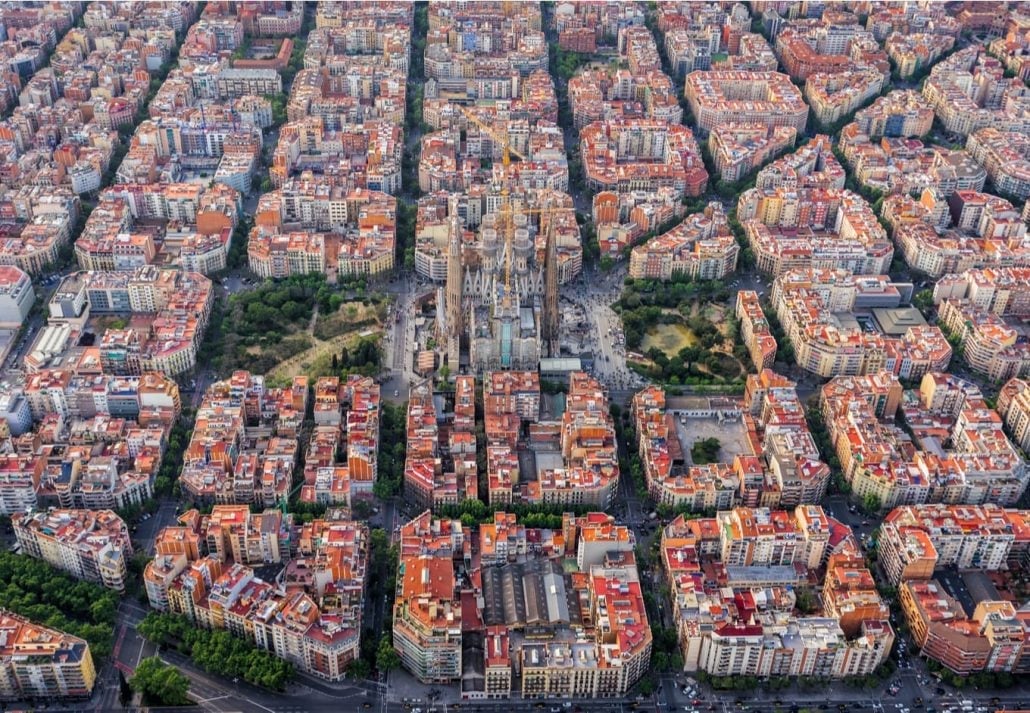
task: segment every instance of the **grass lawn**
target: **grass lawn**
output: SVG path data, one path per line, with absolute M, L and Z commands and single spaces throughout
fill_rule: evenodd
M 660 324 L 655 326 L 645 334 L 641 346 L 644 353 L 654 347 L 659 348 L 669 356 L 674 356 L 685 347 L 696 345 L 699 340 L 692 330 L 682 324 Z

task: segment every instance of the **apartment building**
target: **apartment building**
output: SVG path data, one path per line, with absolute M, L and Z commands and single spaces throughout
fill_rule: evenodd
M 958 191 L 980 191 L 986 182 L 987 173 L 972 155 L 964 151 L 925 145 L 917 139 L 883 137 L 874 142 L 869 136 L 859 131 L 857 123 L 851 123 L 841 131 L 839 146 L 856 179 L 861 185 L 886 194 L 898 193 L 919 195 L 929 188 L 945 198 Z
M 998 60 L 986 54 L 982 47 L 974 46 L 960 50 L 934 66 L 922 90 L 923 96 L 932 107 L 946 130 L 965 137 L 983 127 L 989 127 L 1026 134 L 1030 128 L 1030 118 L 1019 107 L 1025 104 L 1028 90 L 1019 78 L 1004 79 L 1004 66 Z
M 249 266 L 260 276 L 274 278 L 314 273 L 326 275 L 331 283 L 342 277 L 375 275 L 391 270 L 394 265 L 396 233 L 396 199 L 382 192 L 357 189 L 348 192 L 335 188 L 325 192 L 325 186 L 318 186 L 310 173 L 295 180 L 291 179 L 282 189 L 264 194 L 258 203 L 256 226 L 252 229 L 248 245 Z
M 212 282 L 201 274 L 159 269 L 151 264 L 128 271 L 89 271 L 73 273 L 64 278 L 51 298 L 49 305 L 50 318 L 55 324 L 39 337 L 36 348 L 25 359 L 27 369 L 37 371 L 57 362 L 71 344 L 69 338 L 71 331 L 80 332 L 90 318 L 105 314 L 132 313 L 138 326 L 124 329 L 108 329 L 101 335 L 99 357 L 106 373 L 114 375 L 138 375 L 144 372 L 156 372 L 172 376 L 191 370 L 194 366 L 213 303 Z
M 263 377 L 237 370 L 229 379 L 212 384 L 206 392 L 197 411 L 192 435 L 184 456 L 180 484 L 196 503 L 259 505 L 269 508 L 278 507 L 286 500 L 293 485 L 293 474 L 300 451 L 300 428 L 308 401 L 308 379 L 303 376 L 296 377 L 289 387 L 267 389 Z
M 665 392 L 657 387 L 648 387 L 634 396 L 632 411 L 639 437 L 638 448 L 649 490 L 656 502 L 674 506 L 686 506 L 695 511 L 730 508 L 738 505 L 780 507 L 817 502 L 825 492 L 830 470 L 821 460 L 804 418 L 804 412 L 791 381 L 766 369 L 748 377 L 744 402 L 735 408 L 742 418 L 748 450 L 734 455 L 732 462 L 687 466 L 674 414 L 667 411 Z
M 183 246 L 176 258 L 183 269 L 191 259 L 206 267 L 216 267 L 224 264 L 231 245 L 231 236 L 243 207 L 240 192 L 219 183 L 206 188 L 196 184 L 180 183 L 136 183 L 116 185 L 102 192 L 96 209 L 92 212 L 75 244 L 76 258 L 81 269 L 102 271 L 131 270 L 159 261 L 158 239 L 163 238 L 168 245 L 182 241 Z M 155 230 L 154 222 L 164 223 L 164 230 Z
M 199 531 L 190 525 L 196 523 L 190 515 L 180 519 L 180 525 L 166 527 L 157 534 L 154 544 L 155 554 L 145 568 L 143 575 L 144 584 L 150 606 L 156 610 L 164 612 L 169 610 L 170 604 L 169 592 L 179 575 L 185 571 L 191 563 L 200 559 L 203 544 Z
M 991 267 L 1030 267 L 1030 258 L 1024 243 L 1026 224 L 1009 201 L 986 193 L 958 190 L 946 198 L 933 189 L 926 189 L 917 200 L 907 196 L 895 195 L 886 199 L 882 210 L 885 221 L 891 226 L 895 242 L 909 266 L 936 278 L 952 273 L 961 273 L 972 268 Z
M 521 480 L 517 450 L 523 425 L 535 423 L 540 420 L 541 393 L 538 372 L 495 371 L 485 374 L 483 386 L 484 420 L 487 449 L 487 472 L 489 504 L 494 505 L 509 503 L 516 495 L 516 489 Z
M 631 72 L 638 74 L 650 71 L 657 71 L 661 69 L 661 62 L 653 36 L 648 28 L 638 25 L 633 25 L 620 29 L 618 36 L 618 49 L 620 57 L 625 59 Z
M 148 499 L 167 444 L 168 433 L 181 410 L 176 383 L 157 373 L 131 377 L 98 376 L 95 363 L 84 362 L 88 375 L 67 370 L 45 370 L 27 375 L 23 387 L 4 389 L 0 401 L 8 427 L 5 432 L 8 454 L 1 467 L 0 507 L 7 516 L 37 508 L 58 507 L 65 509 L 86 508 L 96 510 L 138 506 Z
M 678 102 L 677 92 L 670 78 L 660 70 L 652 70 L 645 73 L 635 73 L 628 69 L 587 68 L 570 79 L 568 87 L 569 103 L 573 118 L 573 126 L 578 131 L 594 121 L 607 121 L 624 117 L 628 118 L 639 115 L 641 107 L 646 118 L 664 121 L 670 124 L 681 124 L 683 111 Z
M 584 170 L 588 186 L 591 190 L 623 193 L 637 190 L 654 192 L 663 187 L 671 187 L 679 197 L 700 195 L 704 192 L 708 178 L 697 144 L 689 128 L 655 119 L 635 118 L 596 122 L 586 125 L 580 132 Z
M 960 342 L 963 359 L 969 367 L 996 382 L 1003 382 L 1015 377 L 1023 377 L 1030 373 L 1030 344 L 1015 326 L 1008 323 L 994 313 L 981 309 L 968 300 L 944 299 L 938 307 L 939 321 Z
M 1018 378 L 1012 378 L 1000 390 L 997 401 L 997 410 L 1015 444 L 1024 451 L 1030 450 L 1030 391 L 1025 380 Z
M 282 79 L 278 71 L 271 69 L 248 69 L 224 68 L 217 73 L 216 80 L 217 96 L 223 99 L 251 95 L 276 95 L 282 93 Z
M 686 275 L 693 279 L 708 280 L 723 279 L 735 271 L 740 248 L 729 229 L 721 204 L 712 201 L 701 213 L 693 214 L 669 231 L 633 248 L 630 254 L 629 274 L 631 278 L 668 280 L 677 275 Z
M 72 228 L 78 219 L 80 207 L 78 197 L 59 187 L 47 189 L 42 186 L 26 186 L 16 191 L 7 191 L 5 204 L 10 205 L 17 217 L 3 221 L 4 233 L 0 240 L 0 264 L 12 265 L 33 276 L 39 275 L 57 260 L 59 251 L 70 242 Z
M 463 604 L 456 576 L 456 560 L 461 562 L 461 554 L 465 540 L 461 522 L 454 520 L 437 520 L 427 511 L 400 528 L 400 566 L 404 574 L 398 578 L 396 595 L 393 607 L 393 645 L 406 669 L 422 683 L 448 683 L 459 678 L 462 672 Z
M 725 181 L 739 181 L 751 172 L 794 146 L 797 134 L 793 127 L 785 126 L 768 127 L 764 124 L 747 122 L 731 122 L 714 127 L 708 137 L 708 147 L 720 178 Z
M 877 41 L 883 41 L 894 32 L 903 34 L 921 32 L 927 32 L 945 35 L 957 36 L 961 30 L 961 24 L 943 8 L 938 6 L 912 7 L 889 6 L 874 8 L 868 17 L 866 27 L 874 36 Z
M 220 544 L 225 534 L 224 509 L 218 516 L 202 517 L 194 509 L 180 516 L 180 524 L 158 538 L 159 551 L 144 575 L 152 606 L 185 616 L 195 625 L 210 629 L 224 629 L 287 661 L 304 672 L 329 681 L 344 680 L 348 665 L 360 655 L 361 622 L 369 553 L 368 531 L 365 525 L 344 519 L 340 512 L 328 511 L 327 517 L 297 527 L 295 538 L 287 544 L 282 581 L 274 585 L 259 578 L 236 556 L 248 554 Z M 263 518 L 282 513 L 268 512 L 254 517 Z
M 661 187 L 655 193 L 639 190 L 623 193 L 604 191 L 595 194 L 592 200 L 592 215 L 596 225 L 601 253 L 615 260 L 623 259 L 628 249 L 650 232 L 655 232 L 672 224 L 682 218 L 684 212 L 681 199 L 677 199 L 675 189 L 671 187 Z
M 312 433 L 305 456 L 304 484 L 301 489 L 301 500 L 305 502 L 348 505 L 352 506 L 356 499 L 370 498 L 378 473 L 378 450 L 380 411 L 380 387 L 371 378 L 352 375 L 342 384 L 337 377 L 324 377 L 315 384 L 315 412 L 316 428 Z M 340 464 L 336 454 L 341 450 L 345 451 L 345 461 Z
M 673 594 L 673 613 L 687 671 L 703 671 L 713 676 L 746 675 L 824 676 L 832 679 L 865 675 L 876 668 L 889 653 L 894 637 L 886 605 L 881 601 L 850 529 L 810 505 L 790 511 L 742 508 L 719 513 L 718 518 L 687 519 L 680 515 L 664 528 L 661 543 L 661 557 Z M 815 576 L 826 569 L 822 612 L 806 616 L 796 613 L 792 585 L 801 572 Z M 726 583 L 717 590 L 704 586 L 705 571 L 715 570 Z M 860 620 L 852 614 L 856 606 L 869 617 Z M 733 564 L 723 561 L 724 553 Z
M 504 13 L 499 5 L 486 5 L 430 8 L 426 47 L 425 70 L 428 78 L 426 96 L 433 98 L 507 99 L 515 93 L 513 78 L 547 68 L 547 44 L 542 28 L 541 12 L 536 5 L 527 5 L 511 14 Z M 466 27 L 471 28 L 459 43 L 449 42 L 450 34 Z
M 1004 35 L 994 39 L 988 44 L 988 52 L 1004 64 L 1007 71 L 1024 80 L 1030 77 L 1030 58 L 1027 53 L 1030 48 L 1030 38 L 1028 32 L 1030 25 L 1025 15 L 1014 13 L 1008 16 Z
M 956 37 L 934 33 L 894 33 L 887 37 L 884 46 L 887 54 L 893 62 L 899 75 L 902 79 L 907 79 L 934 63 L 944 54 L 950 51 L 954 46 Z
M 1 265 L 0 270 L 0 327 L 19 329 L 30 312 L 36 298 L 31 279 L 24 271 L 13 265 Z
M 538 458 L 538 480 L 520 483 L 521 498 L 529 503 L 586 505 L 607 508 L 613 501 L 619 478 L 619 471 L 614 423 L 609 412 L 607 393 L 597 380 L 582 372 L 571 372 L 569 379 L 569 388 L 560 422 L 540 423 L 535 433 L 531 433 L 531 441 L 542 450 L 554 453 L 550 459 L 543 462 Z
M 986 127 L 971 133 L 967 140 L 967 152 L 984 168 L 996 191 L 1022 200 L 1030 196 L 1030 140 L 1024 132 L 1005 131 L 992 127 Z
M 881 529 L 880 545 L 881 561 L 891 583 L 898 587 L 900 604 L 921 654 L 964 676 L 979 672 L 1011 672 L 1022 669 L 1027 659 L 1025 625 L 1010 602 L 981 595 L 964 606 L 934 574 L 937 568 L 955 568 L 961 571 L 995 572 L 1024 561 L 1030 537 L 1026 526 L 1028 512 L 994 506 L 918 505 L 897 508 L 887 516 Z
M 36 624 L 12 612 L 2 611 L 0 615 L 0 638 L 3 642 L 0 652 L 0 698 L 9 701 L 35 699 L 88 700 L 96 683 L 96 671 L 88 642 L 65 633 Z
M 413 387 L 409 394 L 407 424 L 407 445 L 405 468 L 405 481 L 418 501 L 425 506 L 458 505 L 464 500 L 478 500 L 478 487 L 474 430 L 474 377 L 468 376 L 456 379 L 452 416 L 437 412 L 430 382 L 422 382 Z M 441 432 L 447 438 L 441 443 Z
M 1003 431 L 1001 418 L 986 406 L 978 388 L 948 374 L 930 373 L 924 376 L 918 392 L 904 393 L 895 375 L 882 372 L 861 377 L 837 377 L 821 389 L 820 404 L 831 442 L 855 497 L 876 497 L 885 509 L 911 503 L 941 503 L 946 505 L 1015 504 L 1029 483 L 1024 465 Z M 898 427 L 895 420 L 899 407 L 911 432 L 913 448 L 901 449 L 898 445 Z M 945 451 L 938 444 L 949 437 L 952 446 Z
M 394 644 L 406 668 L 422 682 L 449 682 L 460 678 L 462 699 L 508 698 L 517 689 L 526 698 L 562 697 L 595 698 L 623 695 L 646 671 L 651 651 L 651 636 L 633 552 L 633 533 L 602 512 L 577 517 L 566 513 L 561 530 L 530 530 L 519 525 L 513 515 L 502 513 L 466 536 L 458 521 L 434 520 L 428 511 L 401 528 L 401 566 L 405 574 L 394 607 Z M 583 602 L 590 612 L 574 622 L 563 603 L 569 595 Z M 556 595 L 540 600 L 540 612 L 525 607 L 536 591 L 549 591 Z M 548 633 L 535 626 L 542 616 L 551 622 Z M 481 671 L 481 675 L 467 676 L 468 670 Z
M 1025 660 L 1026 631 L 1011 602 L 1003 601 L 983 601 L 978 604 L 970 617 L 961 604 L 949 594 L 937 580 L 923 581 L 913 580 L 901 583 L 899 587 L 899 601 L 915 641 L 923 656 L 935 661 L 957 674 L 966 676 L 981 672 L 1011 672 Z
M 898 138 L 921 137 L 930 131 L 934 117 L 933 109 L 920 94 L 912 90 L 893 90 L 886 95 L 877 99 L 873 104 L 857 112 L 854 118 L 857 132 L 864 134 L 873 139 L 881 137 Z
M 559 33 L 559 45 L 565 49 L 572 49 L 561 41 L 564 35 L 567 43 L 575 41 L 585 42 L 591 49 L 583 49 L 574 51 L 593 52 L 598 44 L 610 46 L 615 42 L 621 29 L 634 25 L 642 25 L 644 21 L 643 11 L 636 7 L 627 7 L 601 2 L 585 2 L 581 3 L 564 3 L 556 9 L 553 17 L 555 30 Z
M 860 196 L 842 189 L 844 172 L 831 153 L 828 140 L 817 139 L 816 144 L 802 147 L 797 153 L 780 158 L 758 172 L 755 187 L 741 194 L 738 200 L 737 214 L 756 259 L 758 268 L 775 276 L 793 268 L 842 267 L 856 274 L 881 274 L 887 271 L 893 252 L 893 247 L 871 208 Z
M 1007 568 L 1010 559 L 1018 559 L 1030 544 L 1030 535 L 1026 530 L 1027 511 L 1003 508 L 992 504 L 967 505 L 925 504 L 900 507 L 887 514 L 883 525 L 880 544 L 885 572 L 891 584 L 896 586 L 907 580 L 930 580 L 937 568 L 952 567 L 962 570 L 978 569 L 991 571 Z
M 830 73 L 815 73 L 808 77 L 803 88 L 803 94 L 811 109 L 813 117 L 824 125 L 831 125 L 852 113 L 881 91 L 885 80 L 882 72 L 875 68 L 852 65 L 847 69 Z
M 793 24 L 784 28 L 775 35 L 776 52 L 786 72 L 792 79 L 806 81 L 812 77 L 846 72 L 857 66 L 871 68 L 883 75 L 889 74 L 889 64 L 870 33 L 856 24 L 827 22 L 826 18 L 821 25 Z M 868 48 L 873 51 L 863 56 L 861 48 Z
M 793 350 L 796 363 L 806 370 L 824 377 L 843 375 L 864 375 L 886 370 L 906 379 L 918 379 L 928 372 L 945 370 L 950 361 L 953 350 L 939 327 L 926 324 L 918 313 L 909 308 L 900 308 L 911 299 L 912 287 L 906 283 L 892 283 L 887 275 L 852 275 L 846 270 L 824 270 L 806 269 L 786 271 L 774 280 L 771 301 Z M 863 312 L 878 328 L 863 327 L 854 317 L 854 312 Z
M 800 90 L 792 84 L 788 76 L 775 72 L 717 71 L 692 71 L 686 78 L 685 95 L 693 115 L 697 120 L 700 133 L 705 136 L 720 124 L 743 121 L 773 127 L 786 126 L 793 127 L 799 134 L 805 130 L 808 114 L 808 105 L 804 102 Z
M 83 196 L 99 189 L 102 175 L 108 171 L 115 148 L 114 130 L 131 126 L 146 102 L 152 74 L 167 65 L 180 34 L 195 18 L 196 6 L 186 5 L 163 8 L 142 5 L 100 10 L 73 4 L 56 12 L 44 7 L 6 12 L 18 26 L 7 24 L 10 49 L 5 51 L 5 65 L 18 85 L 7 84 L 8 97 L 14 89 L 10 116 L 0 124 L 8 148 L 1 167 L 7 192 L 16 192 L 22 186 L 33 186 L 56 197 L 66 192 Z M 57 256 L 44 253 L 35 272 Z M 32 14 L 40 21 L 21 25 Z M 21 253 L 25 262 L 36 261 L 26 252 Z M 72 27 L 81 15 L 81 26 Z
M 741 337 L 748 350 L 755 368 L 760 371 L 771 368 L 776 358 L 778 346 L 775 338 L 772 334 L 757 293 L 750 290 L 740 290 L 737 295 L 735 314 L 740 323 Z
M 395 194 L 400 188 L 403 135 L 401 127 L 387 118 L 355 120 L 344 123 L 337 117 L 340 126 L 334 126 L 333 114 L 329 110 L 321 111 L 315 105 L 311 115 L 304 114 L 286 124 L 281 130 L 279 141 L 273 154 L 269 176 L 275 188 L 285 187 L 295 175 L 305 176 L 308 172 L 318 173 L 331 185 L 345 192 L 361 188 Z
M 31 514 L 16 514 L 11 517 L 17 541 L 25 554 L 41 559 L 79 579 L 99 584 L 119 592 L 124 592 L 127 575 L 127 563 L 133 552 L 128 531 L 123 520 L 110 510 L 81 510 L 52 509 Z

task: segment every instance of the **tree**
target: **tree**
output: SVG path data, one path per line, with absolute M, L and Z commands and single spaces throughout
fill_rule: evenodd
M 376 667 L 379 672 L 387 672 L 397 668 L 400 664 L 400 658 L 394 648 L 389 634 L 384 634 L 380 640 L 376 655 Z
M 697 442 L 693 446 L 691 450 L 691 456 L 695 465 L 703 465 L 715 462 L 717 461 L 721 447 L 720 441 L 716 438 L 710 437 Z
M 808 615 L 818 611 L 818 604 L 815 595 L 808 587 L 803 587 L 796 590 L 796 609 L 803 615 Z
M 141 661 L 129 683 L 134 690 L 142 694 L 144 705 L 175 706 L 190 705 L 190 700 L 188 696 L 189 684 L 189 679 L 175 668 L 165 664 L 158 657 L 150 657 Z
M 149 640 L 159 645 L 173 645 L 182 653 L 191 657 L 196 665 L 208 672 L 216 672 L 224 676 L 241 678 L 249 683 L 273 690 L 284 690 L 294 671 L 292 664 L 256 647 L 253 643 L 235 637 L 228 631 L 210 631 L 193 626 L 186 618 L 177 615 L 152 612 L 137 627 L 138 632 Z
M 882 504 L 880 498 L 874 494 L 867 494 L 862 501 L 862 508 L 866 514 L 875 514 L 880 511 Z
M 932 309 L 934 303 L 932 290 L 928 289 L 924 289 L 916 293 L 912 300 L 912 303 L 916 308 L 925 313 Z
M 100 659 L 108 656 L 111 650 L 117 594 L 98 585 L 83 581 L 77 581 L 43 561 L 2 551 L 0 558 L 0 608 L 7 609 L 35 621 L 85 639 L 89 642 L 94 656 Z
M 356 658 L 350 662 L 346 669 L 349 676 L 354 679 L 359 680 L 367 679 L 371 673 L 371 666 L 364 658 Z

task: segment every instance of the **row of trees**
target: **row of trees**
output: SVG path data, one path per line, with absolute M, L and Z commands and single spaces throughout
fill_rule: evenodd
M 1003 672 L 981 672 L 970 674 L 958 674 L 948 669 L 932 659 L 928 659 L 927 664 L 930 671 L 939 675 L 942 681 L 957 688 L 971 686 L 977 689 L 1010 689 L 1019 682 L 1011 673 Z
M 376 641 L 374 628 L 377 623 L 369 616 L 365 621 L 365 630 L 362 635 L 360 656 L 352 661 L 347 668 L 348 676 L 359 680 L 369 678 L 374 671 L 385 673 L 400 666 L 401 661 L 392 644 L 392 610 L 386 606 L 384 618 L 377 628 L 385 633 Z M 392 603 L 395 594 L 399 552 L 397 545 L 391 545 L 389 535 L 381 529 L 373 529 L 370 536 L 370 575 L 366 599 L 378 602 L 382 596 Z
M 396 264 L 403 264 L 405 269 L 412 270 L 415 264 L 415 238 L 415 226 L 417 215 L 417 205 L 403 201 L 397 201 L 397 223 L 395 253 Z
M 742 226 L 737 217 L 737 208 L 734 206 L 727 211 L 727 224 L 737 243 L 740 249 L 738 260 L 739 264 L 746 269 L 752 269 L 756 263 L 753 250 L 748 242 L 746 234 Z
M 295 39 L 293 49 L 287 66 L 282 72 L 282 79 L 284 90 L 284 94 L 288 94 L 290 86 L 295 76 L 304 66 L 304 56 L 306 52 L 306 40 L 312 27 L 312 15 L 305 7 L 304 12 L 302 26 L 299 35 Z
M 620 473 L 630 478 L 638 498 L 646 501 L 650 498 L 642 462 L 639 456 L 637 447 L 638 443 L 634 425 L 629 419 L 629 412 L 624 413 L 618 405 L 613 403 L 609 407 L 609 412 L 612 417 L 616 432 L 616 440 L 620 445 L 618 453 Z
M 213 631 L 197 628 L 184 617 L 172 614 L 152 612 L 137 627 L 137 631 L 148 640 L 160 646 L 172 646 L 185 655 L 190 656 L 199 667 L 206 671 L 228 677 L 237 677 L 251 684 L 282 692 L 294 674 L 293 665 L 269 652 L 258 648 L 252 643 L 236 637 L 224 630 Z
M 515 514 L 521 524 L 528 528 L 547 529 L 561 529 L 564 513 L 569 512 L 581 514 L 597 509 L 591 506 L 557 505 L 531 505 L 519 503 L 509 504 L 502 508 L 492 507 L 477 499 L 464 501 L 458 505 L 444 506 L 438 510 L 441 517 L 460 519 L 465 528 L 493 521 L 495 511 L 500 510 Z
M 182 468 L 184 452 L 192 436 L 192 430 L 187 424 L 192 423 L 192 413 L 184 413 L 182 418 L 174 423 L 170 432 L 167 446 L 154 483 L 154 493 L 160 497 L 171 496 Z
M 84 639 L 89 643 L 94 657 L 100 659 L 106 658 L 112 652 L 112 640 L 116 617 L 118 594 L 97 584 L 76 580 L 42 561 L 25 556 L 0 551 L 0 609 L 7 609 L 27 618 L 38 624 L 59 630 Z
M 406 452 L 406 404 L 393 405 L 383 401 L 382 406 L 378 452 L 378 474 L 374 487 L 376 496 L 384 499 L 399 495 L 402 489 Z
M 840 463 L 826 427 L 825 420 L 817 404 L 811 402 L 806 412 L 807 424 L 823 460 L 831 470 L 830 491 L 845 494 L 850 494 L 850 484 L 844 479 Z
M 780 322 L 778 315 L 767 297 L 762 299 L 762 309 L 771 333 L 777 343 L 777 360 L 789 363 L 795 360 L 795 353 L 791 342 Z

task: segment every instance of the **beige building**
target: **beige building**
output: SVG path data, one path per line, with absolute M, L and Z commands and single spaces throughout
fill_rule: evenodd
M 630 257 L 629 276 L 635 279 L 654 279 L 667 280 L 676 275 L 685 275 L 697 280 L 714 280 L 723 279 L 735 271 L 740 248 L 729 229 L 720 203 L 712 202 L 701 212 L 690 216 L 671 230 L 633 248 Z
M 96 682 L 96 671 L 88 644 L 85 640 L 35 624 L 13 613 L 0 609 L 0 700 L 54 699 L 76 699 L 84 701 L 90 697 Z
M 127 562 L 133 552 L 128 531 L 123 520 L 110 510 L 74 510 L 52 509 L 30 515 L 15 514 L 12 519 L 16 537 L 25 554 L 41 559 L 79 579 L 99 584 L 119 592 L 124 591 L 127 574 Z
M 997 400 L 997 410 L 1014 442 L 1025 452 L 1030 451 L 1030 384 L 1023 379 L 1013 378 L 1002 387 Z

